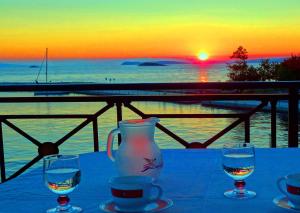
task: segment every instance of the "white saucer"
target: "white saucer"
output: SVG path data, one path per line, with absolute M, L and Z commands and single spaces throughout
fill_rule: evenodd
M 296 212 L 300 212 L 300 209 L 298 208 L 296 208 L 293 206 L 285 195 L 281 195 L 273 199 L 273 203 L 279 207 L 290 210 Z
M 145 212 L 143 213 L 158 212 L 164 210 L 172 206 L 173 205 L 173 201 L 169 199 L 160 199 L 156 201 L 145 206 L 145 208 L 141 211 L 134 211 L 137 212 Z M 102 211 L 110 213 L 121 212 L 127 212 L 129 211 L 120 210 L 112 200 L 111 200 L 101 204 L 99 206 Z M 130 212 L 132 212 L 131 210 Z

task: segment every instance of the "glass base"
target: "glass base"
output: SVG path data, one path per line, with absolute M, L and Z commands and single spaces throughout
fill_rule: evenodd
M 243 190 L 243 192 L 239 192 L 238 190 L 234 189 L 232 190 L 226 191 L 224 194 L 225 197 L 233 199 L 250 199 L 255 197 L 256 195 L 257 194 L 253 191 Z
M 47 210 L 47 213 L 76 213 L 83 212 L 83 211 L 80 207 L 72 206 L 71 207 L 66 209 L 56 208 L 58 207 Z

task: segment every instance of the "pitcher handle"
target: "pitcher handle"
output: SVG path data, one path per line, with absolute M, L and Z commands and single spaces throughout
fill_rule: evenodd
M 284 177 L 282 177 L 278 179 L 277 182 L 278 189 L 285 195 L 287 195 L 287 193 L 282 187 L 282 183 L 281 185 L 282 181 L 285 181 L 287 179 Z
M 115 136 L 119 134 L 120 132 L 120 130 L 119 129 L 115 129 L 111 131 L 108 136 L 107 143 L 107 154 L 110 159 L 114 162 L 115 162 L 115 157 L 113 155 L 113 143 Z
M 162 197 L 163 192 L 162 188 L 158 185 L 152 183 L 152 188 L 155 188 L 157 191 L 157 195 L 150 198 L 150 202 L 152 202 L 156 201 Z

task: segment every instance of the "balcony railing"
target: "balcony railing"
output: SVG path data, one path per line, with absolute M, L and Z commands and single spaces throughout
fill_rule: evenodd
M 127 108 L 141 117 L 144 118 L 155 116 L 161 118 L 236 118 L 235 121 L 222 130 L 203 142 L 190 142 L 180 137 L 163 125 L 158 123 L 156 127 L 180 143 L 186 148 L 205 148 L 238 125 L 244 123 L 245 130 L 244 133 L 245 141 L 250 143 L 250 120 L 252 115 L 261 110 L 270 103 L 271 107 L 270 111 L 271 115 L 271 140 L 270 147 L 276 147 L 276 124 L 277 102 L 283 100 L 288 100 L 288 147 L 298 147 L 298 117 L 299 111 L 298 107 L 300 82 L 295 81 L 293 82 L 238 82 L 184 83 L 155 83 L 133 84 L 65 84 L 61 83 L 53 84 L 8 84 L 0 85 L 0 92 L 21 92 L 30 91 L 34 92 L 51 91 L 85 92 L 114 91 L 114 95 L 56 96 L 39 96 L 17 97 L 0 97 L 0 108 L 2 103 L 14 103 L 18 104 L 27 103 L 52 102 L 105 102 L 106 105 L 93 114 L 44 114 L 0 115 L 0 154 L 1 182 L 4 182 L 21 174 L 41 159 L 46 155 L 59 153 L 59 146 L 87 125 L 92 123 L 93 129 L 93 144 L 95 153 L 99 150 L 98 127 L 98 118 L 112 107 L 116 107 L 116 121 L 122 120 L 122 115 L 123 107 Z M 208 100 L 239 100 L 243 101 L 252 100 L 259 101 L 258 105 L 242 113 L 220 114 L 148 114 L 137 108 L 130 103 L 135 102 L 146 102 L 150 101 L 165 102 L 199 102 Z M 37 156 L 9 177 L 7 177 L 5 168 L 4 145 L 2 127 L 4 124 L 21 135 L 37 146 Z M 11 121 L 13 119 L 69 119 L 82 118 L 85 120 L 64 136 L 56 141 L 47 142 L 39 141 L 24 131 Z M 131 94 L 124 95 L 122 91 L 143 91 L 143 95 Z M 121 141 L 120 135 L 119 142 Z

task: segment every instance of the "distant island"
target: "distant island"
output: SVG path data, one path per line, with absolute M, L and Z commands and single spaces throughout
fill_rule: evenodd
M 142 62 L 134 61 L 126 61 L 121 64 L 122 65 L 138 65 Z
M 126 61 L 121 64 L 122 65 L 129 65 L 146 66 L 165 66 L 175 64 L 189 64 L 189 62 L 183 61 L 164 60 L 162 61 L 146 61 L 142 62 L 136 61 Z
M 144 62 L 137 65 L 140 66 L 166 66 L 168 65 L 160 63 L 154 62 Z
M 191 64 L 189 62 L 185 61 L 177 61 L 169 60 L 165 60 L 163 61 L 157 61 L 157 63 L 166 64 L 164 65 L 178 64 Z

